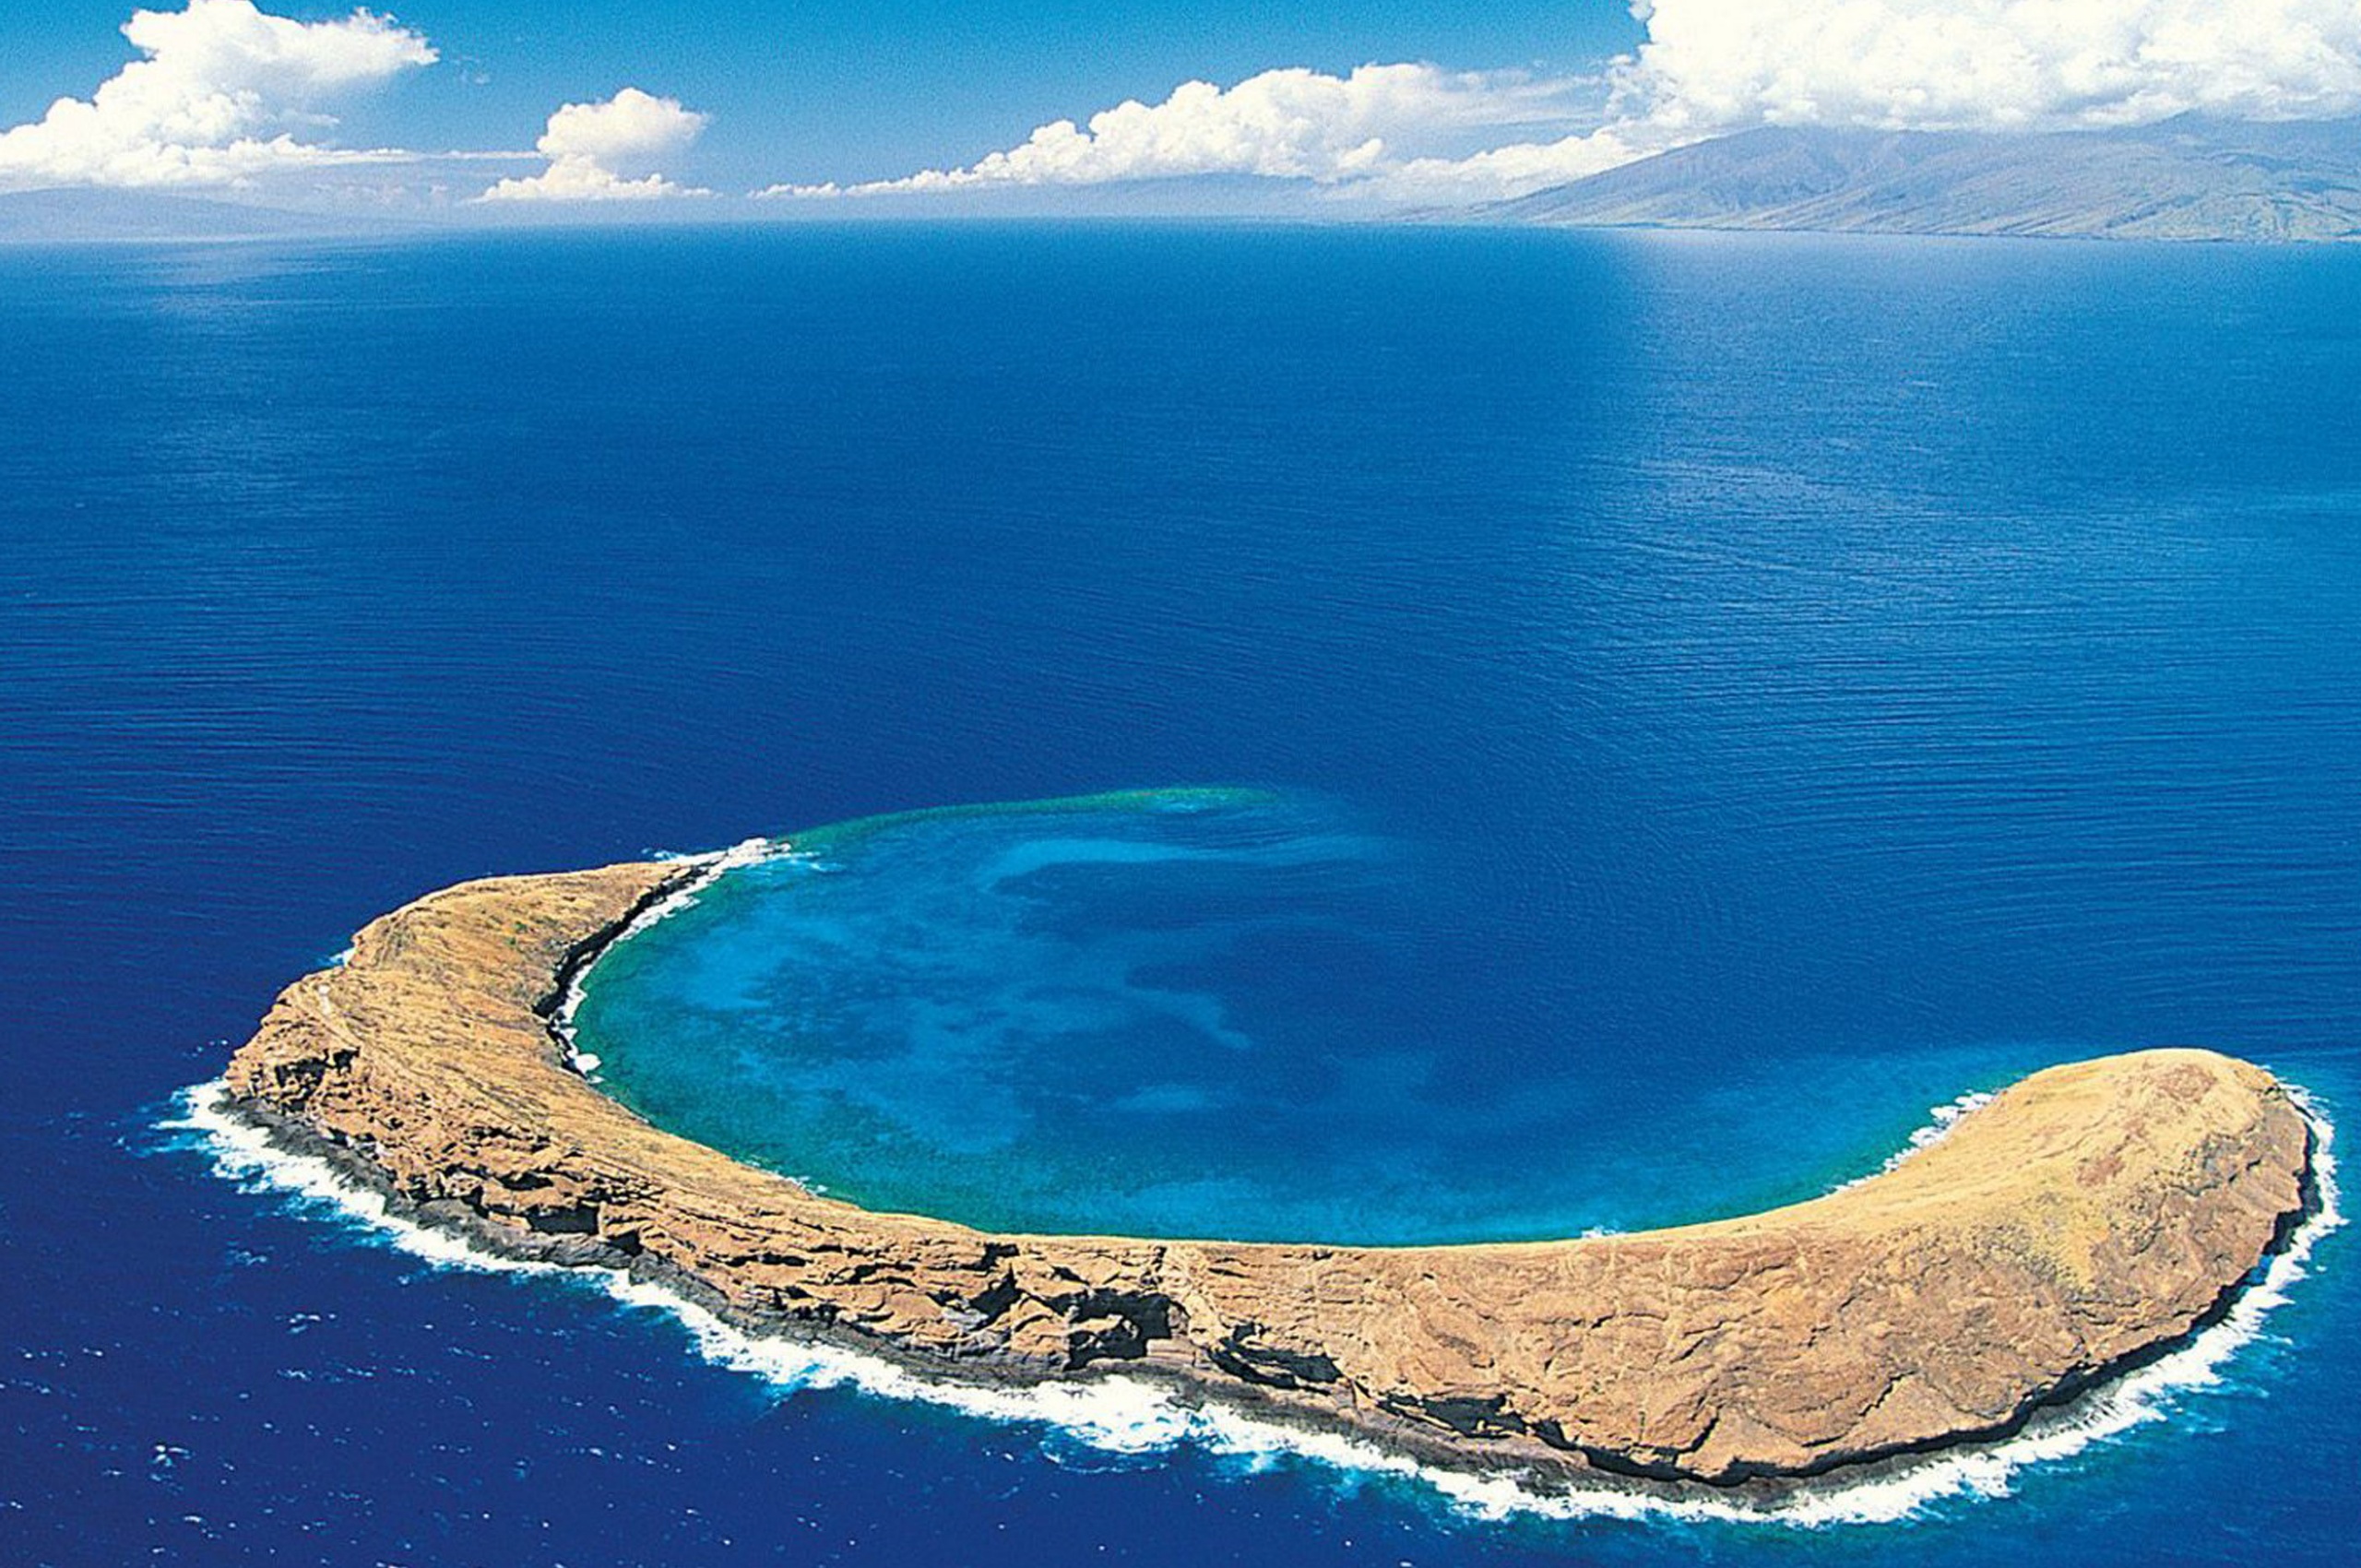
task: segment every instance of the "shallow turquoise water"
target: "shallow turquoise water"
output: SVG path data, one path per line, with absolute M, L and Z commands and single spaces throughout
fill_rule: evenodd
M 1553 1039 L 1552 993 L 1581 981 L 1580 952 L 1544 939 L 1514 966 L 1516 912 L 1487 912 L 1437 848 L 1319 796 L 1256 790 L 1178 789 L 922 812 L 790 834 L 788 854 L 727 871 L 688 908 L 623 941 L 588 969 L 575 1021 L 607 1090 L 658 1123 L 863 1204 L 1001 1229 L 1374 1242 L 1527 1238 L 1666 1222 L 1806 1195 L 1875 1166 L 1936 1097 L 1984 1087 L 2046 1056 L 2032 1043 L 1914 1056 L 1866 1075 L 1857 1063 L 1785 1060 L 1766 1075 L 1738 1062 L 1709 1083 L 1656 1081 Z M 1807 1125 L 1763 1113 L 1799 1074 L 1844 1072 L 1850 1087 Z

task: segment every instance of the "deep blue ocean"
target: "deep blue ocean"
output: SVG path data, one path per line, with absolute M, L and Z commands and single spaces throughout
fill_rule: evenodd
M 672 1316 L 566 1280 L 438 1265 L 320 1203 L 230 1178 L 178 1111 L 283 986 L 378 912 L 449 881 L 790 836 L 808 854 L 745 869 L 594 969 L 581 1021 L 613 1090 L 649 1113 L 855 1196 L 993 1223 L 1384 1241 L 1636 1228 L 1803 1196 L 1874 1169 L 1941 1104 L 2045 1063 L 2136 1045 L 2201 1042 L 2262 1060 L 2354 1123 L 2361 1076 L 2361 252 L 2237 247 L 1240 228 L 972 225 L 450 238 L 381 245 L 0 250 L 0 1563 L 1511 1563 L 2344 1565 L 2361 1550 L 2361 1304 L 2351 1231 L 2328 1237 L 2257 1339 L 2137 1427 L 1879 1525 L 1478 1516 L 1418 1481 L 1189 1442 L 1114 1451 L 1068 1431 L 718 1365 Z M 1127 790 L 1113 801 L 834 823 Z

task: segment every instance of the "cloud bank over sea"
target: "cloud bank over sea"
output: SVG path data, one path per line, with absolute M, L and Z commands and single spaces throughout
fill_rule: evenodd
M 2361 10 L 2345 0 L 2118 0 L 2111 4 L 1992 0 L 1635 0 L 1639 42 L 1581 67 L 1448 64 L 1395 53 L 1340 70 L 1285 58 L 1223 81 L 1194 75 L 1090 111 L 1040 118 L 1027 134 L 980 153 L 964 151 L 880 74 L 843 117 L 891 116 L 900 146 L 944 141 L 943 160 L 911 171 L 773 180 L 739 190 L 800 204 L 954 196 L 1221 180 L 1266 184 L 1318 208 L 1468 204 L 1522 196 L 1710 138 L 1764 126 L 2000 133 L 2139 127 L 2189 113 L 2232 121 L 2332 120 L 2361 113 Z M 696 82 L 677 92 L 615 83 L 670 78 L 669 59 L 622 59 L 549 115 L 533 148 L 473 148 L 433 114 L 411 120 L 409 145 L 345 146 L 340 113 L 409 78 L 489 81 L 483 60 L 454 56 L 420 29 L 365 8 L 321 21 L 272 14 L 250 0 L 188 0 L 181 11 L 136 10 L 120 30 L 137 56 L 82 98 L 71 83 L 42 115 L 0 132 L 0 192 L 59 187 L 258 193 L 436 206 L 454 211 L 654 203 L 716 193 L 685 172 L 718 116 L 764 116 L 769 105 L 695 106 Z M 1008 81 L 974 84 L 994 101 L 1038 102 L 1018 70 Z M 790 163 L 812 156 L 795 146 L 758 140 L 762 157 Z M 502 177 L 503 164 L 541 165 Z
M 1994 132 L 2135 126 L 2189 113 L 2253 120 L 2333 119 L 2361 112 L 2361 8 L 2337 0 L 2274 0 L 2232 8 L 2200 0 L 2057 5 L 2008 0 L 1636 0 L 1648 40 L 1602 72 L 1604 107 L 1595 123 L 1554 137 L 1512 137 L 1458 155 L 1438 150 L 1469 125 L 1506 127 L 1572 113 L 1587 83 L 1501 73 L 1449 74 L 1427 65 L 1367 65 L 1341 77 L 1301 69 L 1266 71 L 1227 89 L 1191 80 L 1154 106 L 1132 100 L 1087 118 L 1042 124 L 1024 141 L 966 165 L 848 185 L 779 185 L 764 194 L 801 197 L 940 193 L 989 185 L 1088 184 L 1216 172 L 1299 179 L 1350 193 L 1400 200 L 1477 200 L 1521 195 L 1715 136 L 1763 125 Z

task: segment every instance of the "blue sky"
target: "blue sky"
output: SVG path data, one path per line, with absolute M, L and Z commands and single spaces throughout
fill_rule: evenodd
M 562 7 L 504 0 L 399 0 L 381 7 L 433 42 L 442 59 L 339 106 L 340 141 L 421 148 L 529 148 L 558 103 L 605 97 L 628 85 L 678 99 L 712 117 L 696 150 L 695 172 L 702 182 L 730 190 L 789 182 L 886 178 L 926 166 L 967 162 L 1060 116 L 1081 117 L 1132 97 L 1157 101 L 1187 78 L 1229 83 L 1280 65 L 1342 72 L 1370 61 L 1427 60 L 1463 69 L 1529 66 L 1570 74 L 1591 71 L 1643 36 L 1621 0 L 1503 0 L 1473 7 L 1380 0 L 1258 4 L 1249 0 L 1164 0 L 1114 6 L 1098 0 L 992 0 L 955 4 L 912 0 L 579 0 Z M 135 0 L 0 0 L 0 126 L 37 119 L 56 97 L 88 95 L 134 55 L 119 30 Z M 350 5 L 268 4 L 265 9 L 306 21 L 347 17 Z
M 1766 124 L 2016 131 L 2138 125 L 2189 112 L 2263 120 L 2361 113 L 2361 5 L 2341 0 L 1652 0 L 1636 18 L 1620 0 L 1501 0 L 1483 6 L 1163 0 L 1116 7 L 1078 0 L 933 4 L 917 0 L 575 0 L 562 7 L 504 0 L 419 0 L 387 16 L 289 0 L 0 0 L 0 190 L 89 185 L 466 212 L 703 202 L 706 210 L 843 210 L 849 203 L 974 211 L 1075 204 L 1086 187 L 1194 186 L 1218 206 L 1252 188 L 1328 210 L 1476 201 L 1542 188 L 1689 142 Z

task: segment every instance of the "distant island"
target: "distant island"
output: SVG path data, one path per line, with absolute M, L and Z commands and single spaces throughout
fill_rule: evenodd
M 1348 1429 L 1406 1450 L 1540 1471 L 1727 1486 L 1784 1481 L 2014 1431 L 2035 1413 L 2149 1360 L 2215 1319 L 2316 1203 L 2311 1123 L 2269 1073 L 2209 1051 L 2150 1051 L 2050 1068 L 2003 1090 L 1940 1141 L 1867 1181 L 1786 1209 L 1681 1229 L 1536 1243 L 1376 1248 L 992 1234 L 922 1217 L 866 1212 L 646 1123 L 576 1072 L 552 1023 L 581 970 L 621 933 L 719 872 L 712 857 L 469 883 L 420 899 L 361 931 L 346 961 L 289 986 L 229 1067 L 230 1105 L 291 1148 L 326 1156 L 409 1214 L 503 1253 L 647 1275 L 753 1331 L 843 1337 L 948 1376 L 1032 1382 L 1131 1370 L 1292 1420 Z
M 2336 241 L 2361 237 L 2361 121 L 2245 124 L 2185 116 L 2133 129 L 2014 135 L 1764 127 L 1698 143 L 1572 183 L 1475 210 L 1482 220 L 1585 227 L 1626 226 L 1829 232 L 2169 240 Z
M 1397 212 L 1324 202 L 1316 190 L 1235 177 L 1197 182 L 1192 190 L 1210 208 L 1171 205 L 1170 181 L 1073 189 L 1066 218 L 1172 218 L 1211 212 L 1270 220 L 1397 218 L 1409 221 L 1550 226 L 2174 241 L 2335 242 L 2361 238 L 2361 121 L 2258 123 L 2189 116 L 2123 129 L 2009 134 L 1768 126 L 1716 137 L 1510 200 Z M 448 208 L 384 211 L 315 204 L 287 210 L 234 192 L 207 198 L 147 190 L 56 189 L 0 192 L 0 244 L 397 239 L 483 229 L 564 225 L 566 213 Z M 815 214 L 801 203 L 685 204 L 641 220 L 801 225 Z
M 420 225 L 347 213 L 283 209 L 252 202 L 186 196 L 145 190 L 55 188 L 0 193 L 0 245 L 185 244 L 349 239 L 428 232 Z

